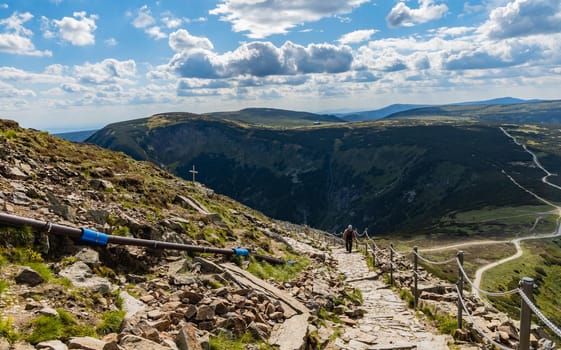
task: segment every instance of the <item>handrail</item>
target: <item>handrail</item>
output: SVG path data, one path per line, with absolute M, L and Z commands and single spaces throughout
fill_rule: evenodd
M 18 226 L 29 226 L 37 230 L 81 240 L 82 243 L 93 244 L 104 247 L 108 244 L 112 244 L 140 246 L 156 249 L 164 249 L 228 255 L 247 256 L 251 255 L 260 260 L 266 261 L 275 264 L 285 264 L 284 260 L 278 258 L 256 254 L 245 248 L 221 248 L 191 245 L 169 242 L 128 237 L 124 237 L 111 235 L 85 228 L 76 228 L 9 214 L 0 212 L 0 222 Z

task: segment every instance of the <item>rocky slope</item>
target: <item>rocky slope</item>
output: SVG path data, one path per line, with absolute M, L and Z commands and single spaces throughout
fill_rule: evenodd
M 282 349 L 286 340 L 284 325 L 303 320 L 300 337 L 291 337 L 302 345 L 308 342 L 307 324 L 320 321 L 319 312 L 330 314 L 334 298 L 354 309 L 349 291 L 332 267 L 333 262 L 322 255 L 297 255 L 283 237 L 301 231 L 301 227 L 279 225 L 263 215 L 197 183 L 185 182 L 146 162 L 137 162 L 122 154 L 104 150 L 96 146 L 75 144 L 37 131 L 23 129 L 13 122 L 0 120 L 0 211 L 74 227 L 86 227 L 116 235 L 224 248 L 247 247 L 253 252 L 288 260 L 290 264 L 274 266 L 251 259 L 191 254 L 128 246 L 109 245 L 105 248 L 85 246 L 69 238 L 0 223 L 0 349 L 66 349 L 198 349 L 202 346 L 217 348 L 231 348 L 244 342 L 257 344 L 252 348 L 266 348 L 276 341 Z M 311 282 L 320 275 L 325 287 L 314 291 Z M 269 279 L 263 285 L 246 271 Z

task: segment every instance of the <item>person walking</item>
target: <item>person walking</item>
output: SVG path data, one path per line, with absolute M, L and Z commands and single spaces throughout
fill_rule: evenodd
M 356 238 L 356 232 L 357 231 L 353 230 L 352 225 L 348 225 L 348 226 L 343 233 L 343 238 L 345 242 L 346 249 L 350 254 L 352 251 L 353 238 Z

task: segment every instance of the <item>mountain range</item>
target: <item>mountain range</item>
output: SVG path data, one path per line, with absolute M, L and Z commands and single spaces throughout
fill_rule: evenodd
M 528 154 L 501 131 L 500 125 L 519 137 L 540 137 L 532 146 L 542 153 L 543 161 L 555 172 L 561 171 L 561 156 L 556 145 L 556 127 L 546 124 L 555 122 L 561 113 L 560 101 L 484 105 L 461 105 L 419 108 L 396 113 L 382 120 L 357 123 L 344 123 L 337 117 L 271 109 L 256 109 L 199 115 L 190 113 L 164 113 L 141 119 L 111 124 L 92 135 L 87 141 L 111 149 L 124 152 L 139 160 L 147 160 L 187 179 L 193 166 L 199 171 L 197 180 L 214 189 L 276 218 L 336 231 L 350 223 L 380 233 L 396 233 L 431 232 L 436 229 L 445 234 L 464 234 L 456 227 L 447 227 L 445 218 L 456 213 L 488 207 L 539 205 L 538 201 L 509 180 L 505 174 L 516 174 L 519 181 L 539 194 L 548 191 L 538 182 L 544 172 L 534 167 Z M 529 128 L 523 124 L 530 122 L 544 129 L 540 132 L 528 132 Z M 561 201 L 561 196 L 553 192 L 553 199 Z M 500 234 L 498 226 L 493 233 Z

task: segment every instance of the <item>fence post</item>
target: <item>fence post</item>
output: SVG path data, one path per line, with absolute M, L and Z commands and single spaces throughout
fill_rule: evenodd
M 376 250 L 376 246 L 374 242 L 373 241 L 371 245 L 372 249 L 372 263 L 375 268 L 376 266 L 376 256 L 375 258 Z
M 528 350 L 529 348 L 530 329 L 531 323 L 531 310 L 528 304 L 522 299 L 521 301 L 520 324 L 520 341 L 519 345 L 518 350 Z M 532 296 L 532 292 L 534 283 L 533 279 L 529 277 L 524 277 L 520 282 L 520 286 L 523 293 L 531 300 L 533 300 Z
M 416 245 L 413 249 L 414 253 L 414 309 L 416 310 L 418 306 L 418 297 L 419 293 L 418 292 L 418 248 Z
M 463 274 L 461 269 L 462 267 L 463 269 L 464 259 L 464 252 L 460 250 L 460 251 L 457 252 L 457 256 L 459 263 L 461 267 L 458 270 L 458 279 L 457 283 L 458 287 L 458 300 L 457 309 L 458 307 L 457 316 L 457 327 L 458 329 L 462 329 L 463 319 L 463 307 L 462 303 L 463 295 Z
M 393 243 L 390 243 L 390 286 L 393 286 L 394 282 L 393 275 L 394 264 L 393 263 L 393 251 L 394 251 L 393 247 Z

